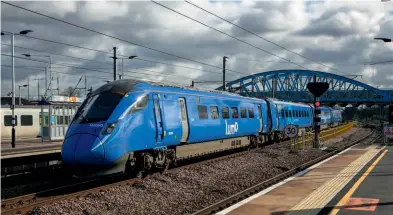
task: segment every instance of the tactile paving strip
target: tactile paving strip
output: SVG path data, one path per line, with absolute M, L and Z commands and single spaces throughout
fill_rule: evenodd
M 300 215 L 317 214 L 346 184 L 378 153 L 382 149 L 378 149 L 374 148 L 367 152 L 363 155 L 351 163 L 349 165 L 333 178 L 325 183 L 306 197 L 306 198 L 290 209 L 290 211 L 285 215 Z

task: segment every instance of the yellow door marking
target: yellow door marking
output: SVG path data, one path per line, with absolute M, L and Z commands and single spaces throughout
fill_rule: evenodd
M 344 206 L 347 203 L 351 196 L 353 194 L 363 181 L 373 169 L 376 165 L 382 158 L 386 153 L 389 150 L 384 150 L 384 151 L 373 163 L 366 171 L 351 188 L 339 202 L 335 207 L 329 214 L 330 215 L 336 215 L 339 211 L 340 210 L 339 208 Z

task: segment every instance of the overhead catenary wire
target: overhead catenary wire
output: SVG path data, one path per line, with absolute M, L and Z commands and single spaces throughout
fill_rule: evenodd
M 111 72 L 106 72 L 104 71 L 91 69 L 87 68 L 71 66 L 57 63 L 51 63 L 54 65 L 60 65 L 76 69 L 86 70 L 96 72 L 104 73 L 113 75 L 113 73 Z M 33 61 L 44 63 L 48 63 L 45 61 L 31 59 L 17 56 L 13 56 L 16 58 Z M 137 78 L 135 79 L 140 79 L 140 77 L 134 77 L 130 75 L 125 75 L 126 77 Z M 157 75 L 149 74 L 148 74 L 145 73 L 140 75 L 149 75 L 157 77 Z M 0 55 L 5 56 L 12 57 L 12 55 L 2 54 Z M 177 83 L 168 81 L 168 83 L 175 84 L 179 84 Z M 141 74 L 139 73 L 135 73 L 135 75 Z M 160 73 L 163 75 L 167 75 L 168 74 L 164 74 Z M 166 78 L 168 77 L 163 77 Z M 151 81 L 154 82 L 156 81 Z
M 79 84 L 83 77 L 83 75 L 82 75 L 79 80 L 75 87 L 74 88 L 71 94 L 72 95 L 74 95 L 74 93 Z
M 321 63 L 311 59 L 301 54 L 290 50 L 276 43 L 261 36 L 252 32 L 252 31 L 246 29 L 236 24 L 209 11 L 201 7 L 186 0 L 183 0 L 187 3 L 216 17 L 224 21 L 241 29 L 263 40 L 270 43 L 275 45 L 287 51 L 297 55 L 301 57 L 310 61 L 312 61 L 320 65 L 333 70 L 338 71 L 340 71 L 334 68 L 333 68 Z
M 152 0 L 150 1 L 158 5 L 171 11 L 189 19 L 211 29 L 234 39 L 238 41 L 248 45 L 266 53 L 272 55 L 288 62 L 306 70 L 311 70 L 307 68 L 293 62 L 287 59 L 273 53 L 261 48 L 251 44 L 247 42 L 229 34 L 215 28 L 197 20 L 188 16 L 173 9 L 166 6 L 155 1 Z
M 113 55 L 113 53 L 106 51 L 89 48 L 76 45 L 57 41 L 40 38 L 35 37 L 31 36 L 23 35 L 17 35 L 20 36 L 43 41 L 57 44 L 61 44 L 61 45 L 73 47 L 87 50 L 92 51 L 98 52 L 110 55 Z M 184 66 L 167 63 L 163 62 L 146 59 L 138 57 L 133 59 L 134 60 L 144 61 L 149 62 L 160 64 L 167 65 L 175 67 L 184 68 L 189 69 L 196 70 L 208 73 L 214 73 L 221 74 L 221 72 L 215 71 L 211 71 L 195 68 Z M 227 71 L 229 71 L 233 73 L 236 73 L 248 75 L 250 74 L 229 70 L 227 68 Z M 119 54 L 120 57 L 127 57 L 129 56 Z
M 34 49 L 33 49 L 17 46 L 14 47 L 30 50 L 45 53 L 47 53 L 60 56 L 68 57 L 76 59 L 80 59 L 89 61 L 101 63 L 105 64 L 112 65 L 112 63 L 108 63 L 100 61 L 94 60 L 92 60 L 84 58 L 75 57 L 67 55 L 55 54 L 50 52 Z M 145 71 L 158 73 L 162 75 L 175 76 L 181 77 L 182 78 L 191 79 L 191 78 L 184 76 L 175 74 L 171 74 L 161 73 L 159 72 L 146 69 L 138 68 L 132 68 L 132 69 Z M 100 69 L 112 69 L 110 68 L 97 68 Z M 2 44 L 2 45 L 11 46 L 11 45 L 6 44 Z M 141 74 L 147 74 L 145 73 L 137 72 Z M 133 73 L 136 73 L 134 70 Z M 149 61 L 148 59 L 147 61 Z M 60 65 L 59 63 L 58 65 Z M 52 68 L 54 68 L 53 66 Z
M 46 53 L 53 55 L 66 57 L 76 59 L 88 61 L 100 63 L 104 64 L 113 65 L 110 63 L 90 59 L 78 57 L 70 56 L 71 55 L 58 54 L 51 52 L 40 50 L 18 46 L 14 45 L 15 48 L 18 48 L 33 51 L 37 52 Z M 11 47 L 11 45 L 2 43 L 1 45 L 7 46 Z
M 57 18 L 38 12 L 7 2 L 3 1 L 0 3 L 2 3 L 33 13 L 51 19 L 70 25 L 78 28 L 98 34 L 114 39 L 133 45 L 141 47 L 146 49 L 164 54 L 192 62 L 203 65 L 220 69 L 224 69 L 222 67 L 218 66 L 212 65 L 195 60 L 185 57 L 184 57 L 174 54 L 156 49 L 143 45 L 123 39 L 104 33 L 91 29 L 66 21 Z M 238 73 L 237 71 L 227 69 L 227 71 L 232 71 Z

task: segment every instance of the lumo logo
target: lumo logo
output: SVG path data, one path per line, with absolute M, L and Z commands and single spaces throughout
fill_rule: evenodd
M 227 122 L 225 119 L 226 129 L 226 133 L 224 134 L 229 135 L 231 135 L 235 134 L 238 130 L 238 123 L 236 122 L 233 124 L 227 124 Z

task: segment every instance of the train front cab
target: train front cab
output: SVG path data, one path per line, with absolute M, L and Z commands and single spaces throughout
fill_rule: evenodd
M 75 176 L 85 177 L 112 174 L 118 172 L 123 172 L 127 158 L 123 152 L 126 148 L 121 141 L 117 141 L 121 128 L 124 124 L 123 120 L 129 111 L 131 106 L 135 109 L 135 105 L 132 106 L 136 99 L 138 95 L 127 94 L 133 84 L 118 81 L 103 86 L 87 97 L 75 115 L 67 131 L 61 150 L 63 163 L 74 172 Z M 127 97 L 130 99 L 123 99 Z

